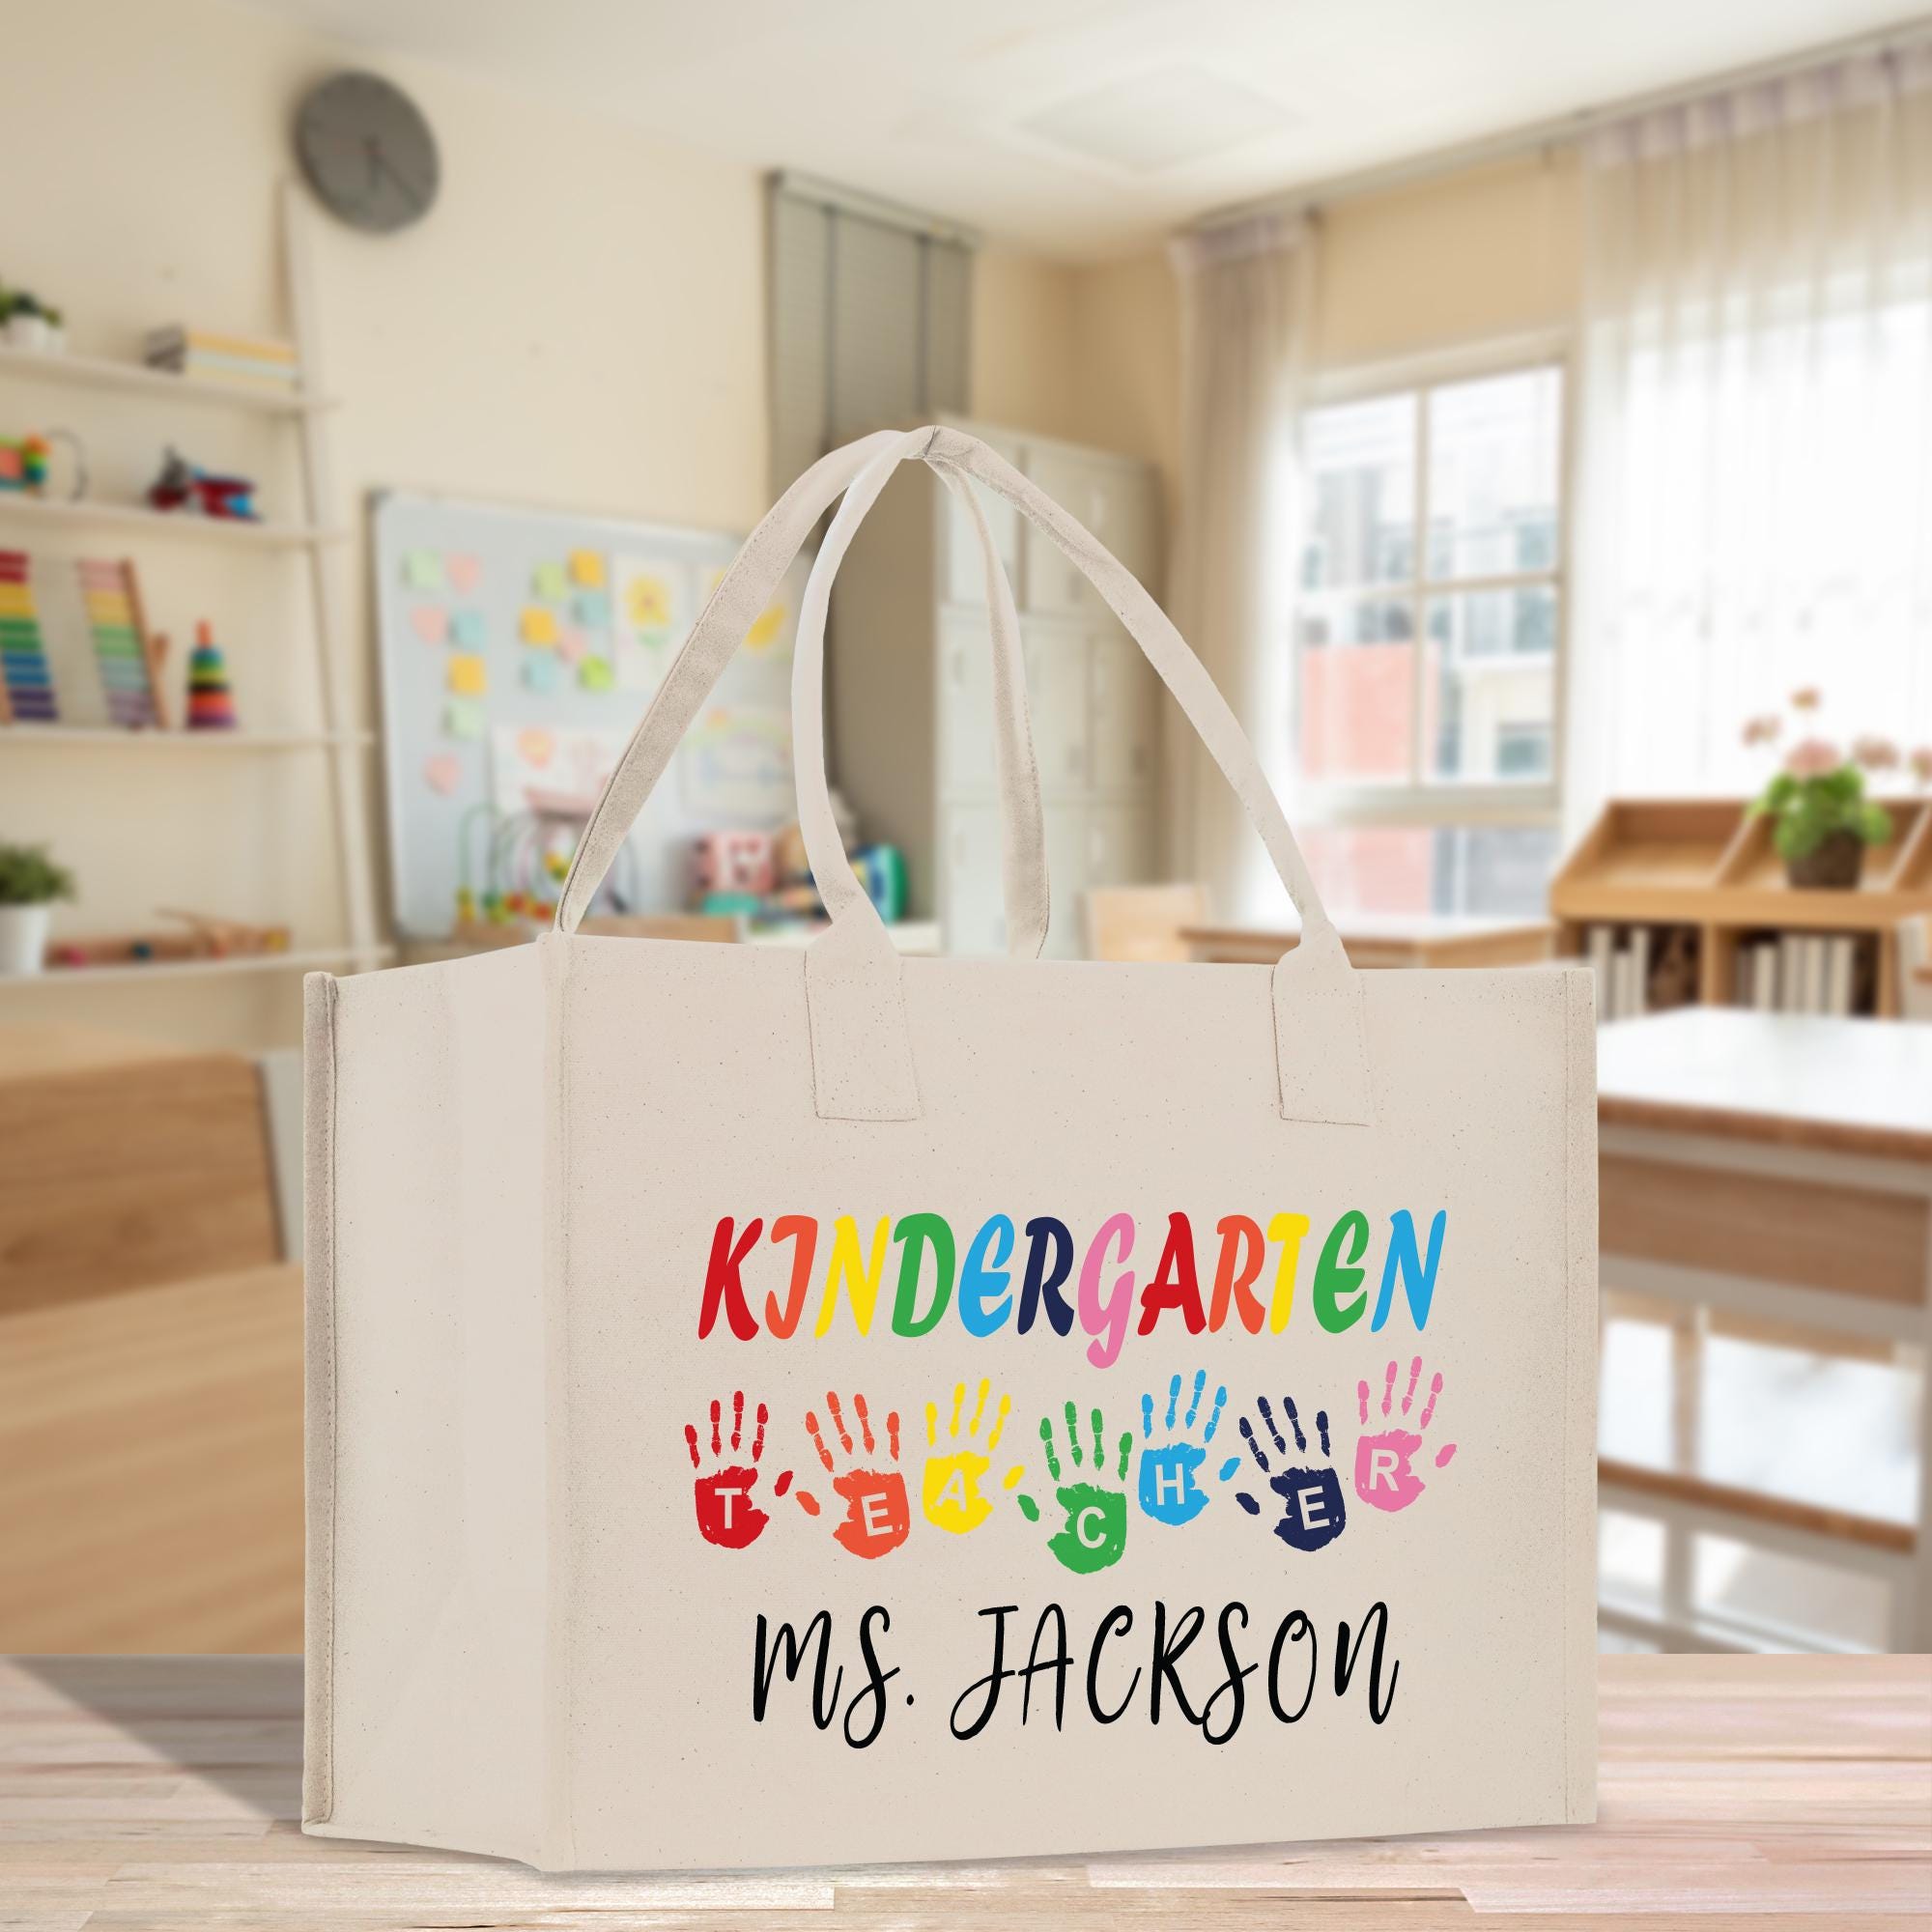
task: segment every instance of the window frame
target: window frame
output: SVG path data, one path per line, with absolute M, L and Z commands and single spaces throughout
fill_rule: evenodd
M 1312 781 L 1295 774 L 1293 786 L 1299 810 L 1320 822 L 1339 826 L 1549 825 L 1561 822 L 1570 668 L 1570 592 L 1575 552 L 1575 335 L 1567 329 L 1499 337 L 1406 357 L 1357 364 L 1317 373 L 1304 385 L 1300 414 L 1334 405 L 1370 402 L 1413 393 L 1415 479 L 1411 574 L 1398 581 L 1344 588 L 1342 593 L 1407 602 L 1414 612 L 1415 656 L 1409 771 L 1407 781 Z M 1553 368 L 1562 380 L 1557 428 L 1557 558 L 1551 570 L 1431 579 L 1428 574 L 1429 464 L 1429 396 L 1433 390 L 1468 381 Z M 1434 759 L 1426 736 L 1428 602 L 1471 592 L 1547 586 L 1554 599 L 1549 773 L 1545 780 L 1466 782 L 1427 777 Z M 1296 580 L 1290 631 L 1291 743 L 1300 746 L 1302 697 L 1300 611 L 1308 593 L 1299 582 L 1299 559 L 1307 531 L 1295 531 Z

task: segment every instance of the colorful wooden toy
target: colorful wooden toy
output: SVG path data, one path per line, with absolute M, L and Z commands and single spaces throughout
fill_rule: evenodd
M 190 463 L 172 447 L 167 448 L 161 471 L 146 493 L 149 506 L 161 511 L 186 511 L 218 520 L 260 521 L 254 501 L 255 485 L 250 479 L 207 471 Z
M 224 654 L 213 639 L 212 626 L 204 620 L 197 625 L 195 645 L 189 662 L 186 726 L 190 729 L 212 729 L 234 728 L 237 720 Z
M 57 723 L 58 713 L 51 674 L 44 649 L 26 553 L 0 550 L 0 723 Z
M 168 724 L 162 672 L 165 639 L 151 635 L 146 627 L 136 570 L 131 560 L 109 561 L 82 559 L 75 564 L 85 611 L 112 723 L 125 728 L 164 727 Z

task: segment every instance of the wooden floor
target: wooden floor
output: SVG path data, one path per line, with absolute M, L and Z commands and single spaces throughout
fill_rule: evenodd
M 1605 1657 L 1602 1662 L 1601 1823 L 1584 1828 L 982 1865 L 558 1880 L 493 1861 L 305 1838 L 298 1834 L 299 1662 L 287 1658 L 0 1660 L 0 1925 L 12 1932 L 184 1932 L 189 1927 L 291 1932 L 398 1927 L 704 1927 L 706 1932 L 898 1927 L 1035 1928 L 1134 1926 L 1434 1932 L 1497 1924 L 1531 1932 L 1645 1928 L 1923 1928 L 1932 1910 L 1932 1659 Z

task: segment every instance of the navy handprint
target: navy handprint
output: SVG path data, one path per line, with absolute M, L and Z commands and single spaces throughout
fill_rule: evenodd
M 1346 1506 L 1341 1481 L 1331 1463 L 1294 1464 L 1273 1471 L 1267 1455 L 1246 1417 L 1241 1417 L 1238 1428 L 1253 1460 L 1284 1505 L 1284 1514 L 1271 1527 L 1290 1548 L 1310 1552 L 1332 1543 L 1346 1527 Z M 1288 1444 L 1277 1427 L 1267 1398 L 1259 1398 L 1256 1406 L 1279 1457 L 1288 1456 Z M 1297 1453 L 1306 1454 L 1309 1447 L 1293 1399 L 1284 1397 L 1283 1405 Z M 1327 1459 L 1331 1453 L 1327 1414 L 1318 1410 L 1316 1424 L 1321 1457 Z M 1253 1517 L 1262 1515 L 1262 1503 L 1246 1492 L 1236 1492 L 1236 1502 Z

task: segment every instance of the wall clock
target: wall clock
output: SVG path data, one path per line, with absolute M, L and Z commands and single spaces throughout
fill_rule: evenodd
M 319 84 L 303 99 L 297 117 L 296 146 L 303 173 L 312 190 L 330 212 L 352 226 L 373 233 L 391 233 L 418 219 L 433 204 L 440 183 L 440 162 L 434 136 L 422 113 L 401 90 L 376 74 L 346 71 Z

